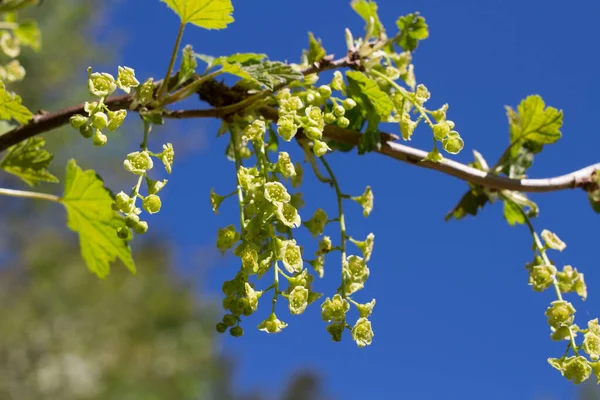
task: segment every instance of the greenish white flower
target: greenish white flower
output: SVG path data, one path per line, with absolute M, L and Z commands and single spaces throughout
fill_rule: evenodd
M 230 225 L 224 228 L 219 228 L 217 238 L 217 248 L 224 254 L 226 250 L 231 249 L 236 242 L 240 240 L 240 235 L 237 231 L 234 225 Z
M 116 84 L 120 89 L 129 94 L 130 92 L 130 88 L 139 86 L 139 81 L 136 79 L 134 70 L 131 68 L 118 66 L 118 73 L 117 77 Z
M 258 329 L 265 332 L 270 333 L 278 333 L 288 325 L 284 322 L 279 320 L 274 313 L 271 313 L 269 317 L 258 325 Z
M 300 247 L 297 245 L 295 240 L 287 240 L 281 241 L 280 254 L 280 259 L 285 269 L 290 273 L 294 273 L 302 271 L 303 266 L 302 253 Z
M 358 241 L 351 238 L 350 241 L 354 244 L 359 248 L 363 254 L 364 259 L 368 262 L 370 259 L 373 250 L 374 244 L 374 235 L 373 233 L 369 233 L 367 237 L 364 241 Z
M 350 303 L 339 294 L 335 294 L 330 300 L 329 296 L 322 304 L 321 307 L 321 315 L 322 319 L 326 322 L 335 321 L 339 322 L 345 320 L 346 313 L 350 310 Z
M 350 198 L 355 201 L 361 205 L 363 209 L 363 213 L 364 217 L 368 217 L 373 209 L 374 198 L 373 193 L 370 186 L 367 186 L 364 193 L 360 196 Z
M 296 286 L 291 292 L 288 297 L 290 313 L 296 315 L 303 313 L 308 305 L 309 290 L 307 288 L 300 286 Z
M 328 220 L 328 216 L 324 209 L 318 208 L 310 219 L 303 223 L 309 231 L 314 238 L 322 234 L 326 225 Z
M 374 335 L 372 328 L 371 323 L 367 318 L 359 318 L 356 323 L 352 329 L 352 337 L 358 346 L 359 347 L 364 347 L 370 345 L 372 342 Z
M 560 251 L 564 250 L 566 248 L 566 244 L 555 234 L 545 229 L 541 232 L 541 236 L 545 242 L 546 246 L 549 248 Z
M 288 178 L 292 177 L 296 175 L 296 171 L 295 170 L 294 165 L 291 161 L 289 153 L 283 151 L 279 153 L 277 164 L 277 170 L 281 173 L 283 177 Z
M 117 86 L 115 82 L 114 78 L 111 74 L 105 73 L 97 73 L 99 72 L 91 73 L 92 69 L 90 66 L 88 69 L 88 87 L 90 94 L 99 97 L 105 97 L 111 94 L 116 90 Z
M 278 203 L 276 206 L 276 214 L 278 219 L 286 226 L 290 228 L 296 228 L 300 226 L 301 222 L 301 218 L 295 207 L 288 203 Z
M 549 306 L 545 313 L 547 317 L 548 324 L 553 328 L 557 329 L 563 326 L 568 326 L 572 324 L 574 320 L 574 314 L 576 310 L 571 303 L 563 300 L 557 300 L 552 302 L 550 308 Z
M 147 151 L 143 151 L 141 152 L 133 152 L 128 154 L 126 159 L 124 162 L 124 168 L 128 171 L 138 175 L 141 175 L 153 168 L 153 163 L 152 159 Z

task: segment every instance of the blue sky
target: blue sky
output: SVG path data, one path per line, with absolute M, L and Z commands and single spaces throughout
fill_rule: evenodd
M 562 355 L 564 344 L 551 342 L 543 311 L 554 298 L 552 292 L 534 293 L 528 286 L 524 265 L 531 259 L 530 238 L 525 227 L 508 227 L 499 205 L 487 207 L 479 217 L 445 223 L 442 219 L 468 187 L 464 182 L 376 155 L 335 154 L 330 158 L 345 193 L 360 194 L 370 184 L 375 194 L 375 211 L 365 220 L 357 206 L 347 205 L 349 233 L 360 238 L 373 231 L 376 236 L 375 252 L 370 262 L 371 276 L 365 289 L 356 296 L 358 301 L 378 300 L 372 319 L 375 332 L 374 345 L 360 350 L 348 337 L 341 343 L 332 343 L 314 305 L 302 316 L 289 316 L 283 307 L 278 315 L 290 325 L 282 334 L 268 335 L 253 328 L 269 313 L 265 306 L 243 324 L 247 332 L 241 340 L 222 336 L 222 351 L 237 358 L 235 381 L 240 389 L 264 388 L 277 393 L 297 369 L 313 368 L 323 376 L 328 392 L 342 399 L 386 398 L 403 399 L 564 399 L 573 398 L 574 388 L 546 363 L 546 358 Z M 430 36 L 415 53 L 416 77 L 431 90 L 430 108 L 450 103 L 449 116 L 465 141 L 465 150 L 454 159 L 469 163 L 476 148 L 493 164 L 508 143 L 504 105 L 516 106 L 527 94 L 541 94 L 548 104 L 565 111 L 562 140 L 546 148 L 529 172 L 533 178 L 559 175 L 598 161 L 599 134 L 594 118 L 600 106 L 596 43 L 600 3 L 593 1 L 557 1 L 479 0 L 441 1 L 380 1 L 380 15 L 389 32 L 394 32 L 397 16 L 420 10 L 430 26 Z M 238 267 L 235 258 L 217 256 L 212 249 L 217 228 L 238 221 L 234 203 L 225 205 L 220 215 L 214 215 L 207 202 L 210 187 L 224 194 L 232 190 L 234 179 L 233 165 L 223 157 L 226 140 L 215 138 L 218 121 L 179 121 L 157 130 L 150 143 L 157 148 L 168 139 L 189 149 L 179 155 L 163 199 L 163 209 L 150 223 L 170 237 L 178 251 L 178 263 L 189 273 L 201 267 L 206 274 L 205 291 L 218 300 L 222 280 L 233 276 Z M 192 44 L 197 52 L 218 56 L 239 52 L 264 52 L 274 60 L 296 62 L 307 43 L 308 30 L 320 37 L 329 53 L 344 54 L 344 28 L 349 27 L 358 37 L 364 26 L 345 1 L 233 0 L 236 22 L 224 31 L 208 31 L 188 26 L 182 44 Z M 595 226 L 599 217 L 592 212 L 582 191 L 564 192 L 531 196 L 541 207 L 541 216 L 534 223 L 539 232 L 544 228 L 557 232 L 569 247 L 553 257 L 558 265 L 571 264 L 586 274 L 590 296 L 584 304 L 573 297 L 578 324 L 600 315 L 600 277 Z M 177 30 L 177 17 L 157 0 L 115 1 L 105 38 L 120 34 L 124 43 L 118 62 L 134 68 L 140 78 L 163 76 Z M 318 205 L 333 210 L 334 193 L 309 178 L 304 188 L 307 218 Z M 339 280 L 339 259 L 331 257 L 326 266 L 326 278 L 316 284 L 316 290 L 332 294 Z M 430 131 L 419 129 L 410 145 L 424 149 L 431 147 Z M 398 127 L 389 123 L 381 128 L 396 133 Z

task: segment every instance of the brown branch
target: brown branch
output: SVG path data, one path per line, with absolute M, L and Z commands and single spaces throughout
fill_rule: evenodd
M 503 190 L 512 190 L 524 192 L 549 192 L 572 188 L 587 188 L 594 187 L 593 176 L 600 167 L 600 162 L 562 176 L 539 179 L 513 179 L 488 173 L 449 159 L 436 163 L 424 160 L 427 152 L 394 142 L 399 137 L 389 133 L 381 132 L 381 145 L 377 152 L 403 162 L 444 173 L 465 181 L 492 189 Z M 211 93 L 220 92 L 224 89 L 231 91 L 229 87 L 213 80 L 206 82 L 205 86 L 213 88 L 207 92 L 200 92 L 201 98 L 217 106 L 209 109 L 165 111 L 164 117 L 176 119 L 197 118 L 224 118 L 228 115 L 241 111 L 256 101 L 274 92 L 267 89 L 245 99 L 240 93 L 232 94 L 237 101 L 232 104 L 219 104 L 211 101 Z M 71 116 L 78 113 L 84 113 L 83 103 L 57 112 L 38 114 L 26 125 L 19 127 L 0 136 L 0 152 L 26 139 L 55 129 L 68 123 Z M 349 54 L 340 59 L 332 61 L 329 56 L 303 71 L 305 75 L 342 67 L 361 68 L 353 54 Z M 358 145 L 362 134 L 357 132 L 331 125 L 325 125 L 324 137 L 351 145 Z M 122 95 L 108 98 L 105 103 L 111 110 L 130 109 L 134 99 L 132 95 Z M 271 107 L 261 107 L 258 111 L 266 118 L 275 121 L 278 117 L 278 111 Z M 284 86 L 280 85 L 273 90 L 277 91 Z

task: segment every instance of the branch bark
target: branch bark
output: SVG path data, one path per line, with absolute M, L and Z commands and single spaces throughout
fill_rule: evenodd
M 513 179 L 488 173 L 449 159 L 436 163 L 424 160 L 428 152 L 394 142 L 398 135 L 381 132 L 382 143 L 378 153 L 415 166 L 435 170 L 468 182 L 492 189 L 501 190 L 511 190 L 525 192 L 549 192 L 567 189 L 580 188 L 586 189 L 595 186 L 593 176 L 600 167 L 600 163 L 594 164 L 561 176 L 537 179 Z M 85 113 L 82 104 L 51 113 L 36 114 L 28 124 L 14 129 L 0 136 L 0 152 L 31 137 L 48 132 L 67 124 L 72 115 Z M 176 119 L 197 118 L 224 118 L 233 113 L 239 112 L 248 106 L 248 102 L 242 101 L 238 104 L 232 104 L 207 109 L 166 111 L 163 117 Z M 340 59 L 332 61 L 330 56 L 303 71 L 304 75 L 342 67 L 357 68 L 356 60 L 350 54 Z M 324 137 L 352 145 L 358 144 L 362 133 L 326 124 L 324 131 Z M 133 94 L 109 97 L 105 103 L 112 110 L 129 109 L 134 99 Z M 258 111 L 266 118 L 275 121 L 278 117 L 277 109 L 270 107 L 261 107 Z M 263 91 L 256 99 L 264 98 L 271 91 Z

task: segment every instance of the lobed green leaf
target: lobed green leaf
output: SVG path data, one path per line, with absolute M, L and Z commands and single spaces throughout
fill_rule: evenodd
M 58 178 L 51 174 L 47 169 L 54 156 L 44 148 L 45 140 L 40 137 L 33 137 L 9 148 L 8 153 L 0 163 L 0 167 L 9 173 L 19 177 L 29 185 L 32 186 L 36 185 L 43 181 L 48 182 L 58 182 Z
M 69 228 L 79 234 L 81 254 L 89 270 L 101 278 L 105 278 L 110 272 L 110 264 L 118 258 L 134 274 L 136 269 L 128 243 L 117 236 L 116 228 L 124 225 L 124 220 L 112 209 L 113 199 L 110 193 L 104 186 L 102 179 L 92 170 L 83 171 L 73 159 L 68 163 L 65 181 L 65 188 L 62 200 L 67 212 L 67 223 Z
M 372 17 L 374 21 L 373 28 L 373 35 L 378 37 L 381 34 L 385 34 L 385 28 L 381 22 L 377 12 L 378 10 L 378 6 L 375 1 L 369 0 L 354 0 L 351 2 L 351 6 L 353 9 L 366 23 L 365 31 L 369 31 L 369 26 L 371 23 L 370 19 Z
M 234 10 L 230 0 L 161 0 L 179 16 L 183 24 L 189 23 L 207 29 L 224 29 L 231 23 L 235 20 L 231 15 Z
M 0 80 L 0 120 L 9 120 L 13 119 L 22 124 L 28 123 L 32 117 L 31 111 L 21 104 L 22 100 L 20 96 L 6 90 L 4 83 Z

